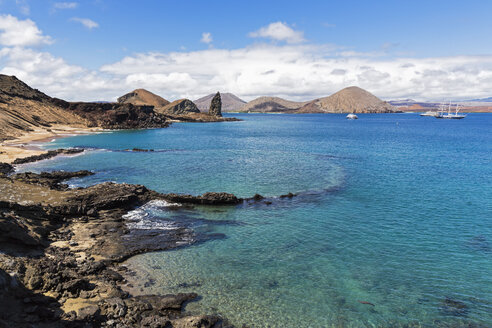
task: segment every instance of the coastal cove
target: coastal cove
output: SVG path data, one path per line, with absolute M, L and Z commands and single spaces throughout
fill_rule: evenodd
M 270 115 L 266 114 L 234 114 L 243 121 L 205 124 L 176 123 L 165 129 L 134 130 L 61 138 L 42 146 L 48 149 L 78 147 L 86 149 L 82 156 L 57 156 L 49 160 L 18 166 L 18 172 L 63 170 L 68 171 L 89 170 L 96 174 L 69 180 L 71 187 L 87 186 L 108 181 L 139 184 L 162 193 L 182 193 L 196 195 L 211 191 L 232 193 L 245 198 L 261 193 L 266 199 L 229 206 L 169 207 L 167 203 L 150 203 L 124 216 L 139 228 L 158 227 L 163 230 L 190 229 L 200 242 L 173 250 L 142 254 L 128 259 L 124 264 L 136 275 L 125 288 L 133 294 L 199 293 L 201 299 L 185 306 L 189 314 L 220 314 L 236 326 L 273 327 L 394 327 L 402 326 L 485 327 L 492 322 L 492 209 L 490 201 L 492 197 L 492 114 L 471 114 L 460 122 L 422 118 L 415 114 L 361 114 L 356 122 L 337 114 Z M 296 197 L 278 197 L 292 192 Z M 133 148 L 153 151 L 126 151 Z

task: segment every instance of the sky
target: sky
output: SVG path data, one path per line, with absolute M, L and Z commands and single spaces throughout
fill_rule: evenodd
M 422 101 L 465 100 L 492 96 L 492 0 L 366 1 L 345 0 L 303 1 L 231 1 L 143 0 L 139 1 L 107 0 L 65 1 L 45 0 L 0 0 L 0 73 L 13 75 L 49 95 L 72 101 L 113 101 L 120 96 L 137 88 L 144 88 L 169 100 L 184 98 L 195 99 L 217 91 L 231 92 L 247 101 L 260 96 L 278 96 L 293 100 L 307 100 L 327 96 L 345 87 L 356 85 L 386 100 L 409 98 Z

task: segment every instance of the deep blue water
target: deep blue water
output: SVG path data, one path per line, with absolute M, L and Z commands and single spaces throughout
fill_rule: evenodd
M 86 185 L 108 180 L 143 184 L 158 191 L 199 194 L 209 191 L 227 191 L 246 198 L 257 193 L 273 197 L 271 205 L 261 204 L 176 211 L 161 207 L 146 208 L 154 222 L 172 223 L 186 218 L 199 233 L 223 233 L 227 237 L 172 251 L 140 255 L 129 260 L 126 264 L 140 273 L 142 284 L 152 278 L 154 285 L 142 288 L 142 292 L 166 293 L 195 290 L 203 299 L 186 307 L 189 312 L 221 313 L 239 327 L 243 324 L 259 327 L 392 327 L 412 324 L 416 327 L 459 327 L 471 323 L 492 326 L 492 114 L 469 114 L 465 120 L 442 120 L 410 114 L 359 115 L 359 121 L 347 121 L 343 115 L 293 115 L 237 114 L 243 122 L 196 124 L 175 124 L 166 129 L 116 132 L 59 139 L 46 146 L 51 148 L 81 146 L 95 149 L 80 156 L 58 158 L 23 167 L 27 170 L 63 169 L 67 170 L 88 169 L 96 171 L 94 176 L 71 182 L 76 185 Z M 148 153 L 126 152 L 121 150 L 134 147 L 155 149 Z M 274 197 L 290 192 L 301 193 L 293 199 L 278 199 Z M 446 307 L 446 299 L 459 302 L 460 308 Z

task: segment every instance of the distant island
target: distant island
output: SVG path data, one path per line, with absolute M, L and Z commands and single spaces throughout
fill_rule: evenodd
M 232 112 L 259 113 L 325 113 L 390 113 L 399 111 L 389 103 L 382 100 L 365 90 L 355 86 L 351 86 L 341 90 L 330 96 L 303 102 L 290 101 L 279 97 L 275 97 L 263 96 L 246 103 L 246 102 L 233 94 L 227 93 L 228 97 L 228 104 L 227 111 Z M 210 100 L 213 95 L 209 95 L 194 101 L 200 107 L 205 109 L 208 105 Z
M 458 104 L 462 106 L 462 112 L 475 112 L 477 113 L 482 112 L 486 113 L 488 112 L 492 112 L 492 103 L 487 99 L 492 99 L 492 98 L 483 98 L 485 99 L 480 99 L 464 101 L 457 101 L 435 102 L 423 102 L 410 99 L 397 100 L 389 101 L 390 104 L 397 108 L 401 111 L 408 112 L 415 112 L 434 111 L 438 110 L 441 105 L 450 105 L 454 108 Z

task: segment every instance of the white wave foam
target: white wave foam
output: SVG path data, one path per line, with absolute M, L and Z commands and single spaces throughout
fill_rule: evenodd
M 153 209 L 161 209 L 167 207 L 171 207 L 182 206 L 177 203 L 170 203 L 164 200 L 153 200 L 136 209 L 129 212 L 123 216 L 129 229 L 151 229 L 168 230 L 172 230 L 177 229 L 177 226 L 172 222 L 155 219 L 152 218 L 149 211 Z
M 144 209 L 153 208 L 157 208 L 174 207 L 178 207 L 182 205 L 178 203 L 171 203 L 164 200 L 152 200 L 145 204 L 141 207 L 139 208 L 146 208 Z

